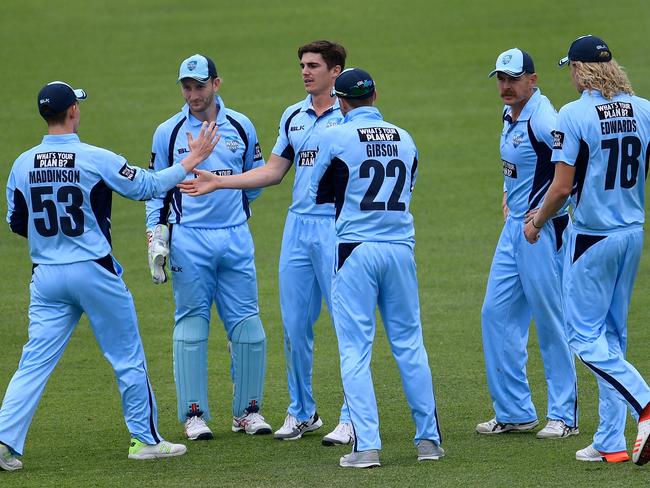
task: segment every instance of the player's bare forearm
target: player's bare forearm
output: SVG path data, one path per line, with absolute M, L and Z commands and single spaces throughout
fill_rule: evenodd
M 291 167 L 291 161 L 273 154 L 265 165 L 237 175 L 225 176 L 216 175 L 204 170 L 193 170 L 195 178 L 186 180 L 177 185 L 181 192 L 193 196 L 197 196 L 221 189 L 255 189 L 278 184 Z
M 231 189 L 253 189 L 276 185 L 280 183 L 285 175 L 291 167 L 292 162 L 272 153 L 265 165 L 237 175 L 225 176 L 219 178 L 218 188 Z

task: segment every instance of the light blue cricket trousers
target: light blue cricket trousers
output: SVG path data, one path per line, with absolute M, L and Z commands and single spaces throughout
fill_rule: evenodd
M 428 439 L 440 446 L 441 437 L 438 425 L 431 372 L 422 334 L 415 260 L 412 246 L 406 243 L 388 242 L 366 242 L 358 244 L 342 243 L 337 244 L 337 272 L 333 281 L 332 298 L 333 315 L 339 344 L 341 371 L 345 395 L 355 436 L 354 451 L 363 451 L 381 448 L 378 413 L 370 366 L 375 329 L 375 310 L 378 305 L 392 352 L 400 372 L 403 388 L 416 428 L 414 443 Z
M 331 285 L 333 276 L 336 232 L 334 225 L 334 217 L 302 215 L 289 211 L 285 223 L 279 265 L 280 304 L 284 330 L 284 341 L 288 387 L 290 401 L 288 412 L 300 422 L 308 420 L 316 411 L 316 404 L 313 393 L 312 384 L 314 325 L 320 314 L 323 297 L 330 310 Z M 349 423 L 349 415 L 344 402 L 338 421 L 344 423 Z
M 528 336 L 531 318 L 534 317 L 547 385 L 547 419 L 564 420 L 568 426 L 577 427 L 577 390 L 574 360 L 566 337 L 562 307 L 562 262 L 566 247 L 563 242 L 568 215 L 549 220 L 540 232 L 540 240 L 535 244 L 527 243 L 523 233 L 522 219 L 507 218 L 494 255 L 481 314 L 483 344 L 488 385 L 497 421 L 504 423 L 527 423 L 537 419 L 526 374 Z
M 48 379 L 62 355 L 82 313 L 86 313 L 96 339 L 103 354 L 114 370 L 122 401 L 124 417 L 131 436 L 147 444 L 156 444 L 162 439 L 157 431 L 157 408 L 153 392 L 147 376 L 145 356 L 138 328 L 135 309 L 131 295 L 121 278 L 122 270 L 118 263 L 109 256 L 102 259 L 103 266 L 94 261 L 55 265 L 39 265 L 35 268 L 30 286 L 29 327 L 29 339 L 24 347 L 18 368 L 8 386 L 0 412 L 0 440 L 18 454 L 22 454 L 26 435 Z M 70 383 L 74 385 L 75 378 L 70 378 Z
M 627 344 L 627 318 L 634 283 L 638 269 L 643 245 L 643 229 L 639 228 L 597 235 L 576 230 L 572 232 L 569 249 L 565 261 L 564 292 L 568 335 L 571 347 L 584 363 L 596 376 L 599 389 L 599 426 L 593 438 L 593 447 L 603 452 L 618 452 L 626 449 L 625 437 L 626 403 L 637 420 L 642 410 L 650 401 L 650 389 L 637 370 L 625 359 Z

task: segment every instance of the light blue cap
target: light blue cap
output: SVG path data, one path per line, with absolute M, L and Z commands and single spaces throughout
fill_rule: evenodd
M 535 73 L 534 63 L 531 56 L 526 52 L 517 48 L 512 48 L 500 54 L 496 61 L 495 69 L 489 73 L 488 77 L 493 77 L 498 71 L 512 77 L 519 77 L 526 73 L 530 74 Z
M 181 64 L 180 64 L 178 82 L 185 78 L 191 78 L 203 83 L 207 82 L 209 78 L 217 78 L 217 71 L 214 62 L 209 58 L 200 54 L 195 54 L 184 60 Z

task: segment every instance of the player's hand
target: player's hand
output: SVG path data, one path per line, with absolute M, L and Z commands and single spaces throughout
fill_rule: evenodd
M 148 251 L 148 261 L 153 283 L 160 284 L 167 282 L 167 275 L 165 269 L 166 260 L 169 253 L 169 230 L 167 226 L 162 224 L 158 224 L 152 229 L 147 229 Z
M 200 133 L 195 140 L 190 132 L 186 132 L 190 153 L 181 163 L 188 173 L 210 156 L 220 139 L 220 135 L 218 135 L 218 125 L 214 122 L 203 122 Z
M 538 212 L 539 209 L 533 209 L 528 211 L 524 217 L 524 234 L 526 239 L 529 243 L 534 244 L 539 240 L 541 228 L 534 225 L 534 217 Z
M 181 192 L 192 196 L 197 196 L 212 192 L 220 188 L 219 183 L 220 177 L 208 171 L 194 169 L 193 172 L 195 176 L 193 179 L 185 180 L 177 185 Z

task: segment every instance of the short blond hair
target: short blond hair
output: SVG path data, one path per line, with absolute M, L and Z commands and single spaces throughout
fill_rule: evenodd
M 572 61 L 575 71 L 576 80 L 579 84 L 590 92 L 595 89 L 599 91 L 605 99 L 611 100 L 616 95 L 620 93 L 625 93 L 631 95 L 635 95 L 625 71 L 614 59 L 608 62 L 588 62 Z

